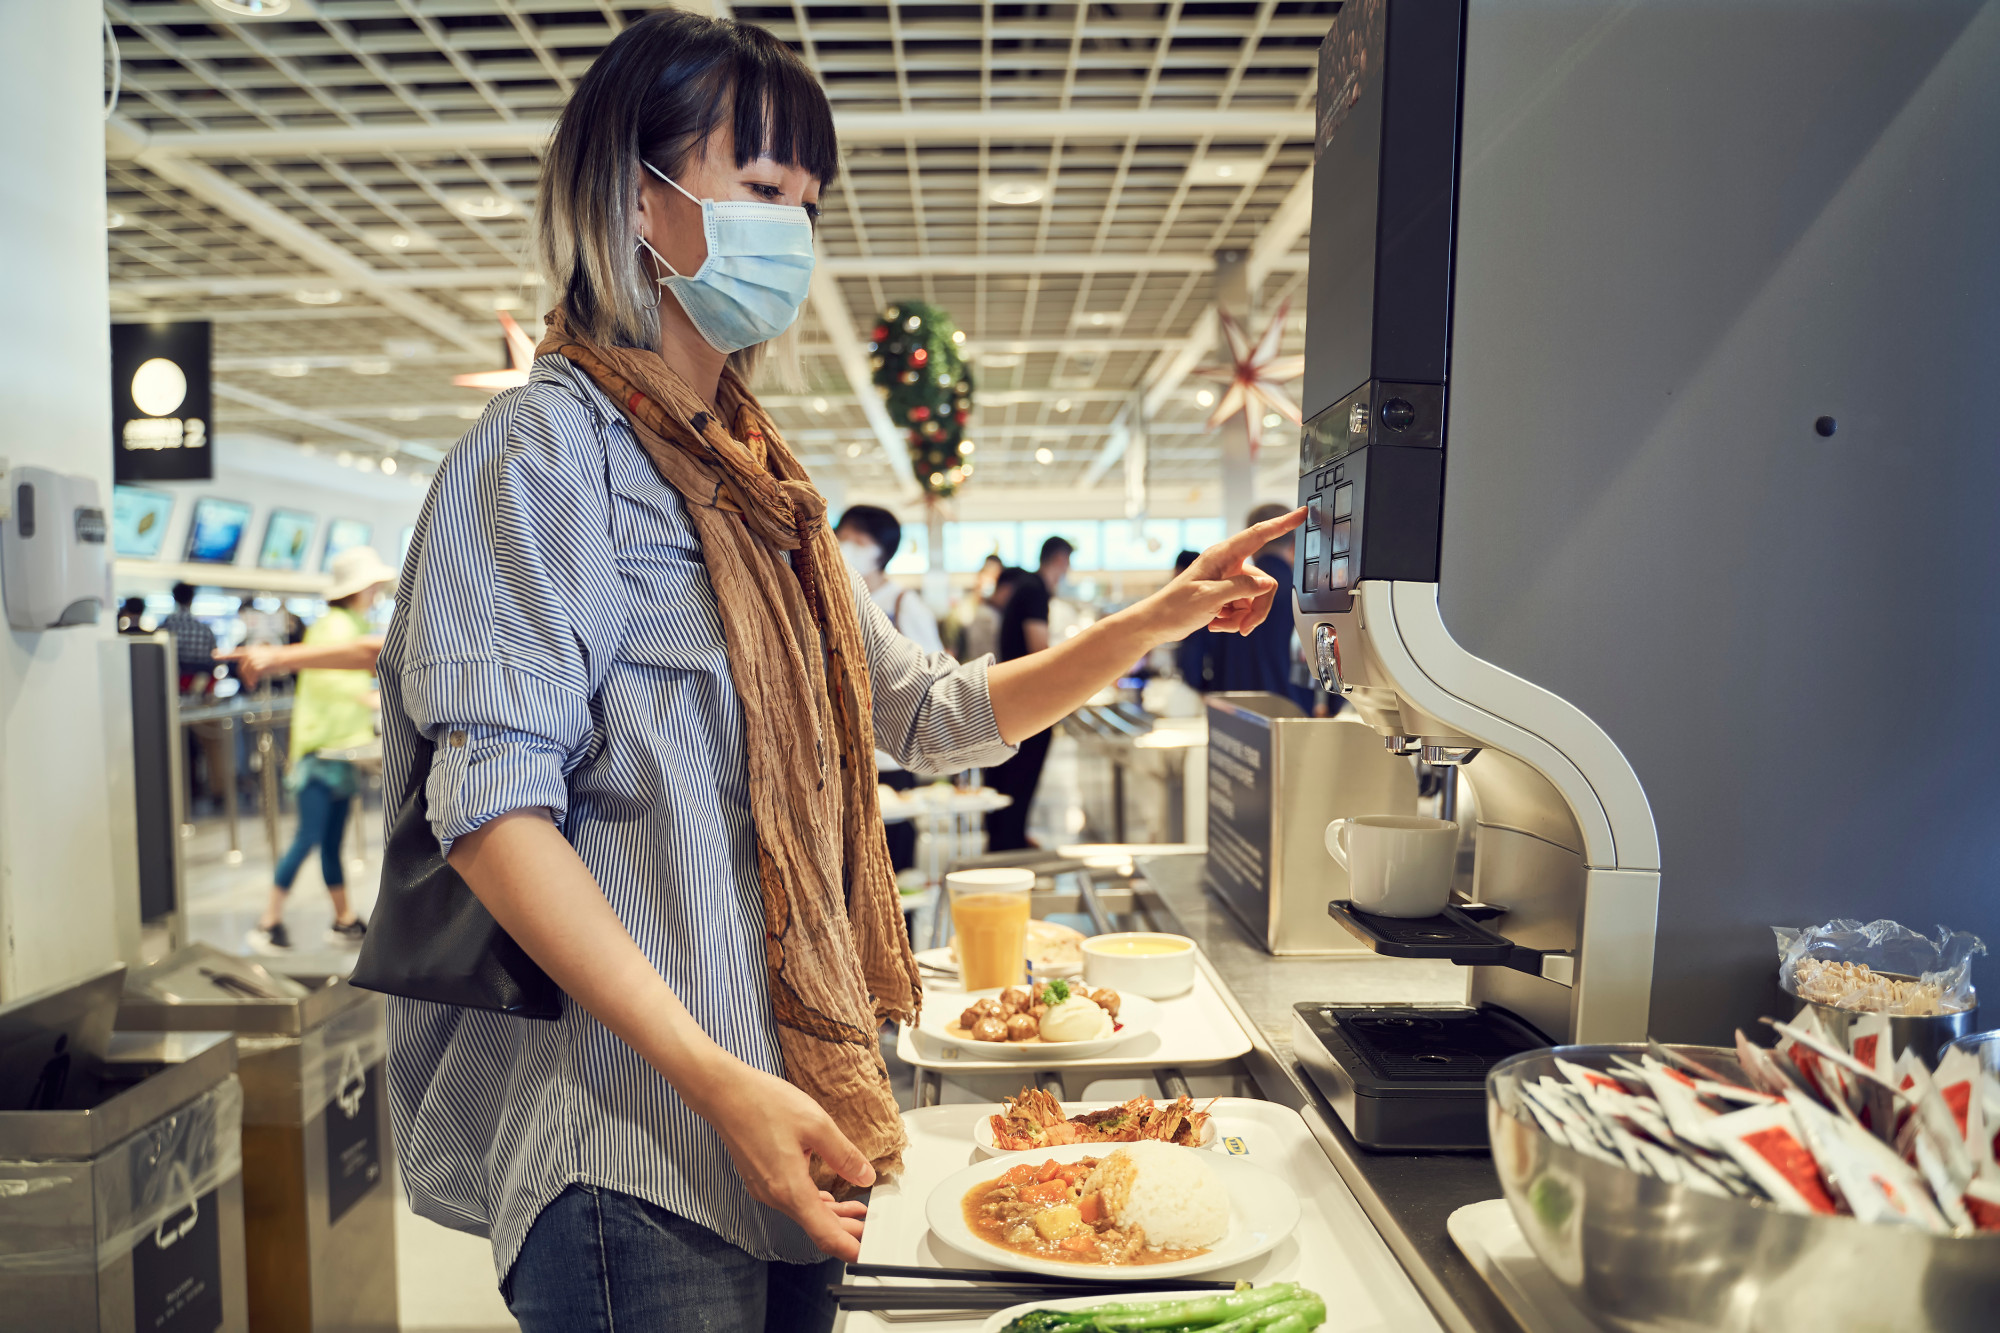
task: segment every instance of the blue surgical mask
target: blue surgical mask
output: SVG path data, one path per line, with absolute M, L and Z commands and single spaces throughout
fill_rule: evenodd
M 803 207 L 747 201 L 699 200 L 648 162 L 641 165 L 700 206 L 708 258 L 694 274 L 680 275 L 648 242 L 639 241 L 667 271 L 657 282 L 672 292 L 704 340 L 719 352 L 730 353 L 770 340 L 792 326 L 807 296 L 815 260 L 812 223 Z

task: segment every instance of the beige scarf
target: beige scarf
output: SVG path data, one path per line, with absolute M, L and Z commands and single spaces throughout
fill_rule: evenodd
M 768 978 L 787 1078 L 812 1096 L 881 1173 L 896 1170 L 905 1138 L 876 1037 L 884 1020 L 914 1021 L 921 988 L 901 913 L 877 801 L 869 679 L 855 602 L 823 500 L 769 418 L 734 373 L 725 368 L 713 410 L 651 350 L 602 347 L 578 337 L 557 310 L 537 354 L 560 354 L 583 369 L 619 408 L 662 479 L 686 501 L 720 612 L 735 686 L 743 709 L 750 795 L 757 837 Z M 817 1160 L 813 1172 L 823 1189 L 836 1181 Z

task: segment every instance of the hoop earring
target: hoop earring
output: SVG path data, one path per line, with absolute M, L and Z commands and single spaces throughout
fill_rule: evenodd
M 647 273 L 642 251 L 651 251 L 652 247 L 642 238 L 637 238 L 635 246 L 635 256 L 642 275 L 653 287 L 653 298 L 651 304 L 642 307 L 649 313 L 657 312 L 660 304 L 662 283 L 657 276 Z

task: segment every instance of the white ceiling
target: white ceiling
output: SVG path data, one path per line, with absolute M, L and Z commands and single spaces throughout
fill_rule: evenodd
M 851 492 L 892 493 L 905 473 L 855 392 L 875 311 L 911 296 L 943 305 L 966 331 L 977 374 L 974 493 L 1122 486 L 1118 455 L 1143 420 L 1150 479 L 1164 489 L 1213 479 L 1218 449 L 1186 378 L 1214 342 L 1210 275 L 1217 250 L 1245 250 L 1264 311 L 1303 284 L 1315 51 L 1338 5 L 1324 0 L 1214 0 L 1149 4 L 791 3 L 734 6 L 797 48 L 827 86 L 843 142 L 843 176 L 822 202 L 823 275 L 799 331 L 809 389 L 765 398 L 807 464 Z M 193 0 L 115 0 L 105 6 L 119 46 L 121 91 L 109 133 L 110 264 L 115 317 L 185 316 L 215 319 L 219 426 L 402 456 L 419 467 L 450 444 L 486 396 L 450 385 L 452 374 L 503 364 L 493 309 L 505 305 L 532 328 L 540 306 L 526 244 L 542 139 L 575 80 L 620 27 L 647 11 L 588 0 L 296 0 L 280 19 L 232 22 Z M 458 203 L 500 200 L 507 215 L 481 220 Z M 992 201 L 1009 184 L 1041 197 L 1028 205 Z M 340 292 L 337 304 L 302 304 L 301 293 Z M 1286 341 L 1302 343 L 1302 294 Z

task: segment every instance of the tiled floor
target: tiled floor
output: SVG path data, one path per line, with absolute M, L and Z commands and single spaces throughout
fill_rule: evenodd
M 402 1328 L 423 1333 L 500 1333 L 517 1329 L 497 1291 L 490 1249 L 483 1240 L 439 1226 L 410 1212 L 398 1189 L 396 1236 Z M 189 828 L 183 842 L 188 938 L 231 952 L 245 952 L 245 936 L 262 910 L 274 860 L 261 818 L 247 814 L 239 823 L 239 854 L 232 857 L 225 823 L 219 818 L 204 819 Z M 332 915 L 314 855 L 298 875 L 285 917 L 298 948 L 285 960 L 286 970 L 343 973 L 352 966 L 353 951 L 328 945 L 322 937 Z M 1082 825 L 1073 742 L 1057 737 L 1030 820 L 1031 834 L 1045 846 L 1072 839 Z M 349 833 L 347 880 L 357 910 L 369 914 L 380 878 L 381 811 L 372 805 L 358 818 L 359 836 Z M 893 1057 L 893 1036 L 883 1046 L 902 1105 L 912 1103 L 912 1073 Z M 280 849 L 289 841 L 295 823 L 288 813 L 279 824 Z M 149 959 L 166 950 L 164 937 L 149 937 L 146 946 Z M 920 940 L 928 933 L 928 913 L 919 923 Z

